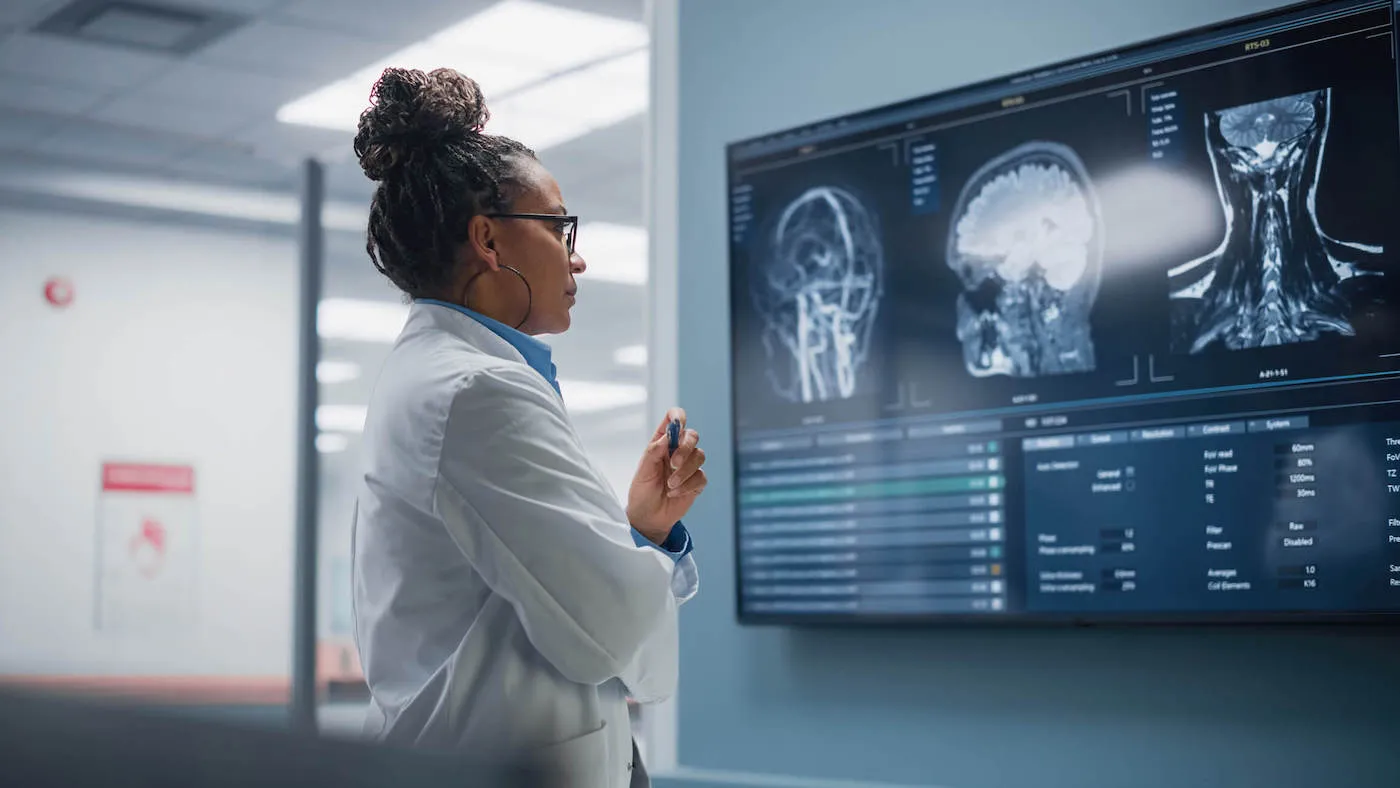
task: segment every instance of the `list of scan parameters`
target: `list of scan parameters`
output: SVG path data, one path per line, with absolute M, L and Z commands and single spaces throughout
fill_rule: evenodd
M 1034 611 L 1074 612 L 1375 611 L 1400 608 L 1400 538 L 1400 480 L 1388 476 L 1392 467 L 1400 471 L 1400 424 L 1358 424 L 1318 427 L 1305 415 L 1289 415 L 1025 438 L 1028 608 Z
M 1385 548 L 1383 559 L 1386 575 L 1385 583 L 1390 595 L 1396 599 L 1396 606 L 1400 607 L 1400 425 L 1390 425 L 1391 429 L 1377 435 L 1377 442 L 1383 446 L 1385 461 L 1385 483 L 1387 496 L 1394 502 L 1390 516 L 1386 517 Z
M 960 429 L 891 426 L 748 443 L 740 447 L 739 522 L 742 607 L 756 614 L 837 614 L 854 612 L 891 615 L 997 613 L 1006 610 L 1004 471 L 1001 440 Z M 970 429 L 990 436 L 1001 424 L 993 422 Z

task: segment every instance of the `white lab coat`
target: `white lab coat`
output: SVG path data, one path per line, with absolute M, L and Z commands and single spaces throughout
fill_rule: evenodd
M 632 778 L 633 749 L 626 698 L 653 703 L 674 693 L 678 670 L 677 607 L 697 591 L 695 562 L 636 544 L 620 501 L 585 455 L 558 393 L 511 345 L 471 317 L 441 306 L 416 304 L 384 367 L 370 404 L 364 436 L 365 451 L 353 531 L 353 601 L 357 644 L 373 699 L 366 732 L 388 742 L 490 755 L 520 754 L 567 774 L 570 786 L 628 786 Z

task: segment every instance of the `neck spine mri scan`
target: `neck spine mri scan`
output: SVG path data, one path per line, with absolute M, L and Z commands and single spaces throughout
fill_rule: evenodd
M 849 192 L 835 187 L 823 186 L 808 189 L 786 206 L 770 235 L 767 258 L 752 286 L 752 296 L 765 322 L 763 341 L 770 363 L 768 373 L 776 393 L 789 401 L 806 403 L 851 398 L 856 392 L 859 372 L 865 363 L 882 291 L 883 255 L 875 221 L 864 205 Z
M 1331 89 L 1322 89 L 1205 113 L 1205 134 L 1225 223 L 1225 238 L 1213 252 L 1173 268 L 1169 273 L 1174 304 L 1172 346 L 1175 352 L 1199 353 L 1215 347 L 1236 350 L 1311 341 L 1329 334 L 1351 337 L 1356 333 L 1349 317 L 1352 307 L 1343 284 L 1354 278 L 1380 275 L 1382 247 L 1335 240 L 1322 231 L 1317 214 L 1317 189 L 1329 130 Z
M 1095 369 L 1095 354 L 1089 318 L 1099 286 L 1103 251 L 1102 217 L 1099 202 L 1082 161 L 1073 150 L 1056 142 L 1027 142 L 987 162 L 968 179 L 953 210 L 946 259 L 964 287 L 957 301 L 957 332 L 968 373 L 976 378 L 1000 375 L 1022 378 L 1091 371 Z

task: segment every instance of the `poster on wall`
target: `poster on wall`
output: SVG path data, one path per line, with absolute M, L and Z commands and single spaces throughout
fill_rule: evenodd
M 115 634 L 178 634 L 190 631 L 197 618 L 198 574 L 195 469 L 187 465 L 120 463 L 104 463 L 101 474 L 102 485 L 97 516 L 97 545 L 95 625 L 99 631 Z

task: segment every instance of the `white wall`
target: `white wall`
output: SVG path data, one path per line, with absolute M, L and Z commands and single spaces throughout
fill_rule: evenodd
M 0 608 L 0 674 L 287 676 L 290 658 L 296 386 L 296 253 L 292 238 L 0 207 Z M 194 625 L 174 632 L 130 636 L 98 631 L 94 625 L 94 540 L 101 462 L 112 460 L 188 462 L 196 468 L 198 586 Z M 44 281 L 58 274 L 75 283 L 76 299 L 69 308 L 55 309 L 43 299 Z

